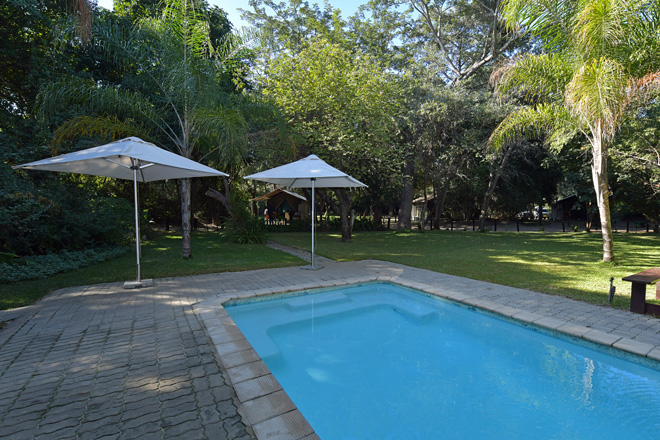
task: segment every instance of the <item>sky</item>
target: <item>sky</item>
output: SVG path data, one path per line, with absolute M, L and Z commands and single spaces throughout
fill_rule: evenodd
M 233 24 L 235 28 L 240 28 L 248 24 L 240 19 L 240 14 L 236 9 L 242 9 L 249 10 L 248 0 L 208 0 L 209 4 L 219 6 L 227 12 L 229 20 Z M 360 4 L 366 3 L 366 0 L 330 0 L 329 2 L 333 8 L 337 8 L 341 10 L 343 18 L 347 18 L 355 13 Z M 113 0 L 97 0 L 99 6 L 109 9 L 113 9 Z M 323 1 L 307 0 L 312 4 L 316 3 L 323 7 Z

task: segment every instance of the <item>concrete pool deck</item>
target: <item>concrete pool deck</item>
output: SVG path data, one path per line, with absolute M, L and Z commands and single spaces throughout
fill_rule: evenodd
M 220 305 L 229 299 L 374 281 L 390 282 L 411 287 L 526 322 L 643 356 L 660 366 L 660 319 L 558 297 L 374 260 L 340 263 L 324 260 L 323 270 L 307 271 L 294 267 L 154 280 L 154 287 L 125 291 L 120 283 L 68 288 L 53 293 L 33 306 L 14 311 L 0 311 L 0 321 L 6 321 L 0 332 L 0 438 L 7 439 L 115 439 L 174 439 L 313 439 L 318 438 Z

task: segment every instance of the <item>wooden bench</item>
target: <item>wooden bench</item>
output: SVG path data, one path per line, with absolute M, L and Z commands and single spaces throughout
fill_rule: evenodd
M 624 277 L 622 281 L 627 281 L 632 282 L 630 311 L 635 313 L 646 314 L 660 315 L 660 305 L 646 303 L 646 286 L 650 284 L 655 284 L 660 278 L 660 268 L 651 268 L 630 276 Z M 656 287 L 656 298 L 660 298 L 660 293 Z

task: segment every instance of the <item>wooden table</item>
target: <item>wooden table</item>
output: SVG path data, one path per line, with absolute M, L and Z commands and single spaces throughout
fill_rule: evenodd
M 630 311 L 642 314 L 647 314 L 660 315 L 660 305 L 650 304 L 646 304 L 646 286 L 650 284 L 655 284 L 660 278 L 660 268 L 651 268 L 630 276 L 624 277 L 622 281 L 629 281 L 632 283 L 631 294 L 631 300 Z M 656 299 L 660 293 L 656 291 Z

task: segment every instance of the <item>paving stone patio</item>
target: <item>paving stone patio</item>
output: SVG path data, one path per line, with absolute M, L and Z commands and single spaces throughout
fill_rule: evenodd
M 228 299 L 372 281 L 393 282 L 481 308 L 502 315 L 643 356 L 660 369 L 660 319 L 582 303 L 573 300 L 461 278 L 395 264 L 371 260 L 339 264 L 323 258 L 324 269 L 309 272 L 295 267 L 155 280 L 154 287 L 125 291 L 120 283 L 69 288 L 55 292 L 33 306 L 0 313 L 0 321 L 7 321 L 0 331 L 0 439 L 272 439 L 277 440 L 318 438 L 221 306 Z

